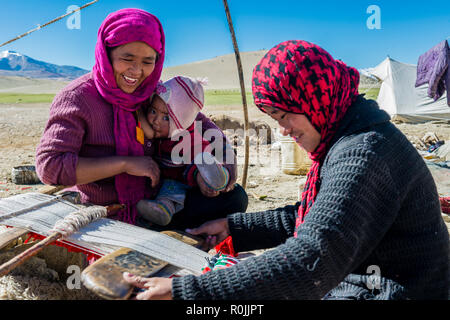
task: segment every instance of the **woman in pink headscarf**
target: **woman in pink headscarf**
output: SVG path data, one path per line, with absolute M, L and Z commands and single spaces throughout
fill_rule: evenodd
M 150 154 L 150 143 L 145 140 L 143 145 L 137 138 L 137 130 L 136 112 L 153 93 L 161 75 L 165 53 L 165 39 L 161 22 L 153 15 L 140 9 L 123 9 L 108 15 L 100 27 L 95 52 L 95 65 L 91 72 L 73 81 L 56 96 L 51 107 L 49 119 L 36 153 L 36 168 L 41 181 L 47 184 L 71 186 L 80 193 L 82 202 L 103 205 L 117 203 L 126 204 L 126 209 L 111 217 L 132 224 L 137 224 L 136 203 L 141 199 L 154 197 L 159 183 L 160 170 Z M 199 180 L 199 187 L 191 196 L 193 203 L 202 202 L 204 208 L 192 223 L 196 224 L 201 220 L 213 219 L 218 215 L 225 216 L 228 212 L 245 211 L 247 204 L 245 193 L 241 187 L 234 188 L 236 179 L 236 162 L 231 167 L 233 177 L 224 194 L 213 193 Z M 186 227 L 186 219 L 190 218 L 198 208 L 192 208 L 188 205 L 179 226 L 171 225 L 167 227 Z M 201 114 L 195 120 L 202 121 L 203 129 L 217 128 L 208 118 Z M 212 205 L 216 207 L 225 207 L 224 211 L 208 217 Z M 222 206 L 222 202 L 229 204 Z

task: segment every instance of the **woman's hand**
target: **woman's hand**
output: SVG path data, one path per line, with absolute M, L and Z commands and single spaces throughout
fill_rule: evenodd
M 221 193 L 218 191 L 216 191 L 208 187 L 203 178 L 201 175 L 202 174 L 197 174 L 197 176 L 196 180 L 202 194 L 207 197 L 215 197 L 219 195 Z
M 172 300 L 172 279 L 166 278 L 144 278 L 139 276 L 135 276 L 128 273 L 129 272 L 123 272 L 123 278 L 125 281 L 138 288 L 145 289 L 145 291 L 141 292 L 136 295 L 135 299 L 140 300 Z
M 158 165 L 151 157 L 145 156 L 140 156 L 136 157 L 128 157 L 125 162 L 125 169 L 124 171 L 128 174 L 138 176 L 145 176 L 150 178 L 151 180 L 152 187 L 156 187 L 159 182 L 160 176 L 160 170 Z
M 160 175 L 160 170 L 158 165 L 151 157 L 145 156 L 110 156 L 112 157 L 96 158 L 89 158 L 79 157 L 76 169 L 76 185 L 86 184 L 110 177 L 113 177 L 122 173 L 127 173 L 131 175 L 149 177 L 152 181 L 152 186 L 155 187 L 159 183 Z
M 207 235 L 204 245 L 205 249 L 211 249 L 213 248 L 227 238 L 230 234 L 228 222 L 227 218 L 220 219 L 209 221 L 197 228 L 190 229 L 186 229 L 186 233 L 187 232 L 193 235 Z

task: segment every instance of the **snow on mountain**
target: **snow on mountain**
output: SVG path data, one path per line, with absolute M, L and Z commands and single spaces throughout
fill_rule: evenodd
M 0 58 L 6 58 L 10 56 L 21 56 L 20 54 L 14 51 L 7 51 L 9 50 L 0 52 Z

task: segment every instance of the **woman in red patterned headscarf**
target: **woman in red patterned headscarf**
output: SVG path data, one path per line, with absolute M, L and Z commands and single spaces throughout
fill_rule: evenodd
M 378 107 L 377 103 L 358 94 L 359 75 L 356 69 L 347 66 L 316 45 L 303 41 L 286 41 L 269 50 L 253 71 L 253 92 L 255 104 L 278 122 L 282 133 L 291 136 L 308 154 L 313 161 L 300 202 L 296 204 L 261 212 L 231 214 L 227 218 L 208 222 L 188 232 L 196 235 L 205 234 L 209 236 L 206 241 L 211 247 L 231 235 L 233 249 L 238 252 L 260 249 L 271 249 L 227 268 L 206 273 L 200 276 L 187 276 L 171 279 L 152 278 L 146 279 L 125 275 L 124 280 L 148 290 L 138 294 L 137 299 L 169 298 L 194 300 L 217 299 L 352 299 L 357 300 L 386 299 L 448 299 L 449 239 L 447 229 L 441 217 L 438 193 L 430 172 L 419 154 L 407 139 L 390 121 L 389 115 Z
M 343 62 L 333 59 L 331 55 L 317 45 L 304 41 L 286 41 L 271 49 L 256 67 L 254 71 L 252 87 L 256 106 L 279 122 L 282 135 L 290 135 L 297 143 L 301 147 L 307 151 L 313 163 L 308 174 L 296 223 L 296 228 L 300 225 L 313 203 L 319 189 L 319 172 L 321 164 L 330 147 L 331 142 L 348 108 L 355 100 L 358 95 L 359 74 L 356 69 L 346 66 Z

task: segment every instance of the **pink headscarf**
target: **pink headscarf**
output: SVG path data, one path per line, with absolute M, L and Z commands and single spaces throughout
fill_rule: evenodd
M 114 131 L 116 146 L 116 155 L 121 156 L 144 156 L 143 146 L 136 140 L 136 122 L 133 112 L 140 108 L 142 102 L 146 101 L 153 93 L 160 78 L 163 66 L 165 49 L 165 36 L 160 22 L 154 15 L 139 9 L 123 9 L 108 15 L 100 27 L 95 52 L 96 61 L 93 70 L 93 76 L 97 90 L 104 99 L 112 104 L 114 113 Z M 140 41 L 146 43 L 158 53 L 158 59 L 153 71 L 132 94 L 125 93 L 117 86 L 112 66 L 109 59 L 107 48 L 119 46 L 136 41 Z M 115 177 L 115 185 L 119 202 L 126 205 L 127 209 L 116 218 L 127 223 L 135 224 L 136 218 L 136 203 L 145 197 L 145 177 L 138 177 L 123 173 Z

